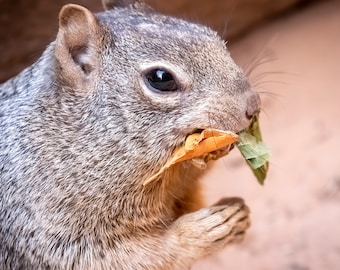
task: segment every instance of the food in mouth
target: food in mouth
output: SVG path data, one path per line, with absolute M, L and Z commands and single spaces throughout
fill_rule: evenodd
M 159 171 L 144 182 L 143 184 L 146 185 L 152 182 L 159 180 L 164 171 L 176 164 L 187 160 L 191 160 L 193 165 L 204 170 L 206 167 L 206 163 L 210 160 L 215 160 L 222 156 L 226 155 L 235 143 L 239 150 L 256 177 L 259 183 L 263 185 L 268 169 L 268 160 L 270 156 L 269 150 L 263 142 L 260 130 L 258 116 L 256 116 L 249 127 L 245 130 L 237 134 L 233 132 L 214 129 L 211 128 L 202 130 L 199 132 L 189 135 L 181 146 L 175 150 L 171 157 Z

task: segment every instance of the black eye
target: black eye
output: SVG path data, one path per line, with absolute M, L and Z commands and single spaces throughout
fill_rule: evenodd
M 146 74 L 146 78 L 151 87 L 152 87 L 157 90 L 162 91 L 175 91 L 179 88 L 175 80 L 172 75 L 172 74 L 167 71 L 160 69 L 155 69 L 150 71 Z

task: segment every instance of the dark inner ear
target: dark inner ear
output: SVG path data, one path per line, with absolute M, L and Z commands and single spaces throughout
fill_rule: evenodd
M 71 6 L 66 6 L 62 11 L 60 15 L 60 27 L 64 35 L 64 45 L 66 50 L 68 50 L 75 64 L 79 66 L 83 72 L 87 75 L 93 70 L 94 61 L 96 56 L 96 45 L 98 37 L 96 35 L 96 31 L 97 25 L 96 20 L 93 14 L 89 11 L 84 8 L 80 7 Z
M 72 86 L 73 89 L 82 89 L 83 93 L 86 89 L 90 90 L 92 84 L 96 78 L 96 71 L 99 66 L 99 56 L 102 45 L 104 33 L 96 18 L 90 11 L 83 7 L 74 4 L 70 4 L 63 7 L 59 15 L 59 30 L 55 45 L 55 55 L 60 65 L 60 78 L 63 78 L 64 82 Z
M 70 51 L 73 61 L 80 66 L 81 70 L 87 75 L 88 75 L 92 72 L 94 68 L 91 64 L 89 57 L 89 50 L 88 46 L 77 46 L 73 48 L 70 48 Z

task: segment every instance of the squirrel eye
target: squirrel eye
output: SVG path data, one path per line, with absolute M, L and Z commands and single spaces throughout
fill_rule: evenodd
M 175 91 L 179 89 L 179 88 L 176 81 L 173 77 L 172 74 L 165 70 L 159 69 L 155 69 L 150 71 L 146 74 L 146 79 L 151 87 L 159 91 Z

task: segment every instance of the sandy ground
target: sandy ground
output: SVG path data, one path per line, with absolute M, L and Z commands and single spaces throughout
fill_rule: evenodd
M 244 242 L 238 245 L 228 247 L 223 251 L 196 264 L 194 270 L 206 269 L 213 270 L 221 269 L 252 270 L 280 269 L 299 270 L 333 270 L 340 269 L 340 81 L 340 1 L 324 1 L 296 14 L 292 14 L 258 30 L 230 46 L 232 54 L 238 63 L 244 67 L 254 62 L 254 58 L 272 60 L 255 67 L 250 77 L 261 93 L 263 101 L 263 112 L 261 116 L 262 131 L 265 140 L 272 150 L 271 167 L 265 186 L 258 185 L 253 176 L 236 151 L 216 163 L 203 181 L 206 187 L 207 203 L 212 203 L 225 196 L 242 196 L 251 208 L 252 225 Z

